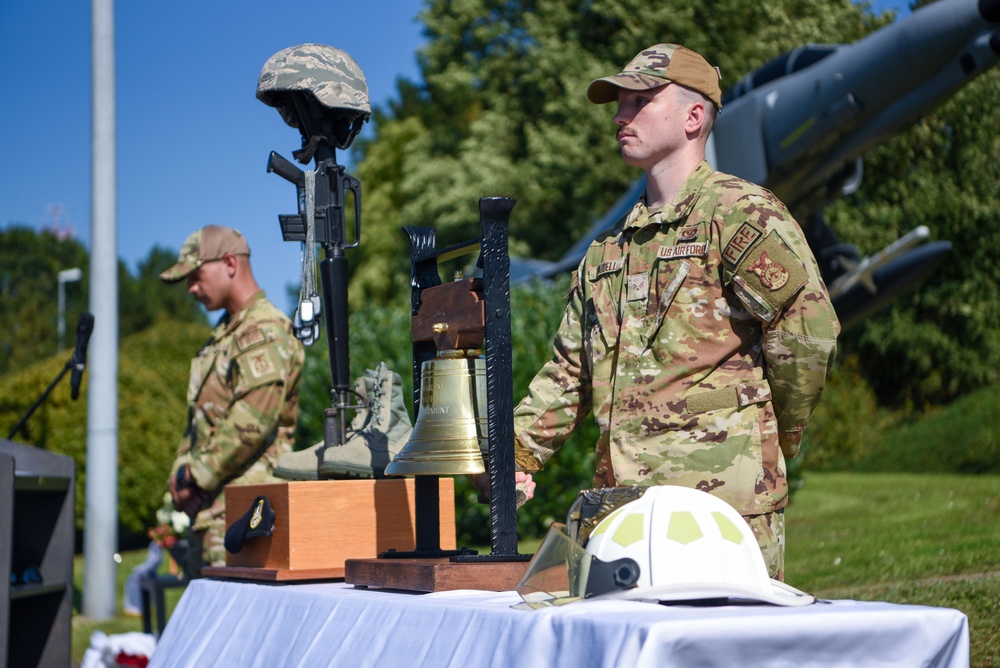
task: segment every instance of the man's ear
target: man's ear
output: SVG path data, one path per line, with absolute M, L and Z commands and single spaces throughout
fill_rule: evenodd
M 239 261 L 236 255 L 228 253 L 223 256 L 222 260 L 225 265 L 228 277 L 232 278 L 236 275 L 238 267 Z
M 685 131 L 689 136 L 696 137 L 700 134 L 707 120 L 707 113 L 704 102 L 695 102 L 689 107 L 684 126 Z

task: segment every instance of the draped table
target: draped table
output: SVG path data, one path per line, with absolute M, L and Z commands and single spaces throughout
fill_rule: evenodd
M 954 609 L 845 600 L 821 601 L 806 607 L 788 608 L 765 605 L 671 606 L 629 601 L 586 601 L 540 610 L 513 609 L 521 599 L 516 593 L 463 590 L 427 594 L 358 588 L 339 583 L 269 584 L 203 579 L 190 582 L 156 647 L 150 666 L 232 666 L 236 667 L 399 666 L 525 667 L 530 666 L 686 666 L 969 666 L 969 635 L 966 615 Z

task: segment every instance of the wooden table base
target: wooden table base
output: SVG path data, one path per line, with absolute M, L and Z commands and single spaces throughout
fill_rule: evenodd
M 228 579 L 249 580 L 272 582 L 290 582 L 316 580 L 343 580 L 345 573 L 344 567 L 298 569 L 233 566 L 216 567 L 208 566 L 202 568 L 202 575 L 209 577 L 215 577 Z
M 346 561 L 344 581 L 351 585 L 429 592 L 465 589 L 500 591 L 514 590 L 529 562 L 523 561 L 465 562 L 455 563 L 445 559 L 350 559 Z

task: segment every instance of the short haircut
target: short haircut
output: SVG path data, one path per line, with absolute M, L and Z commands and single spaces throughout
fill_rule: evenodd
M 702 93 L 678 84 L 676 85 L 678 98 L 687 104 L 702 103 L 706 114 L 705 122 L 703 126 L 702 136 L 706 137 L 710 134 L 716 120 L 718 111 L 714 103 Z

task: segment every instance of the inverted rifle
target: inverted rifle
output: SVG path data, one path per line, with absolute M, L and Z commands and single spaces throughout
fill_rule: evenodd
M 325 314 L 332 381 L 332 406 L 328 415 L 334 422 L 333 429 L 327 428 L 327 446 L 345 443 L 347 424 L 345 410 L 356 410 L 365 406 L 355 404 L 349 379 L 350 373 L 348 330 L 348 263 L 344 253 L 345 249 L 358 247 L 360 243 L 361 197 L 360 181 L 345 172 L 344 166 L 337 164 L 333 148 L 323 144 L 316 152 L 316 163 L 314 172 L 305 172 L 274 151 L 269 154 L 267 172 L 274 172 L 297 187 L 298 215 L 278 215 L 284 241 L 299 241 L 309 246 L 316 242 L 324 248 L 325 258 L 319 263 L 322 286 L 322 307 L 314 310 Z M 348 192 L 353 195 L 354 215 L 353 239 L 347 239 L 345 219 L 345 196 Z

